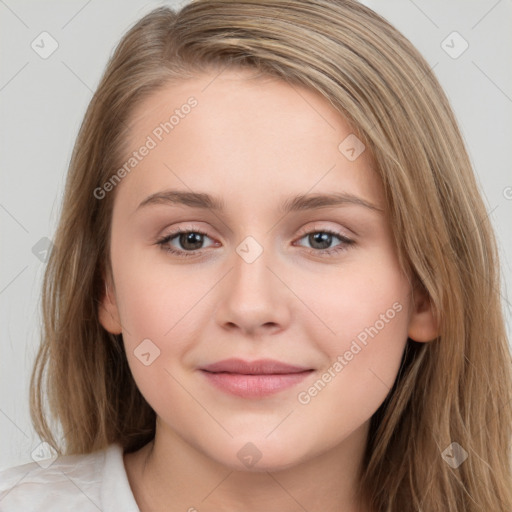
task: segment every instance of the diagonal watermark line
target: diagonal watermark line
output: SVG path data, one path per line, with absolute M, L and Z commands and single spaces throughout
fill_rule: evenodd
M 28 472 L 27 472 L 11 487 L 9 489 L 4 495 L 0 497 L 0 502 L 2 502 L 8 495 L 11 492 L 19 485 L 22 480 L 24 480 L 31 471 L 30 469 Z
M 266 438 L 268 438 L 283 422 L 296 410 L 294 409 L 284 417 L 265 437 Z
M 123 323 L 115 319 L 111 312 L 106 308 L 100 300 L 96 299 L 95 300 L 96 304 L 106 312 L 112 319 L 112 320 L 120 326 L 122 330 L 122 334 L 126 333 L 127 334 L 131 336 L 131 332 L 127 329 Z
M 384 386 L 389 390 L 387 391 L 391 391 L 391 387 L 388 386 L 374 371 L 370 368 L 367 369 L 376 377 L 376 378 L 382 382 Z
M 473 61 L 472 60 L 473 65 L 493 84 L 511 103 L 512 101 L 512 99 L 498 86 L 494 80 L 490 77 Z
M 283 283 L 295 296 L 310 312 L 316 316 L 320 321 L 331 333 L 335 335 L 336 333 L 310 308 L 298 296 L 276 273 L 272 271 L 268 265 L 266 265 L 267 270 L 268 269 Z
M 412 4 L 428 19 L 435 27 L 439 29 L 439 27 L 432 19 L 432 18 L 427 15 L 413 0 L 409 0 L 411 4 Z
M 5 286 L 1 291 L 0 289 L 0 294 L 1 294 L 17 279 L 28 267 L 28 265 L 27 265 Z
M 28 61 L 9 79 L 1 88 L 0 86 L 0 92 L 19 74 L 29 63 Z
M 430 75 L 437 66 L 439 63 L 439 61 L 434 64 L 435 65 L 430 66 L 428 71 L 426 71 L 424 75 L 417 80 L 399 99 L 392 105 L 390 110 L 393 110 L 396 105 L 397 105 L 417 87 L 426 77 Z
M 23 20 L 20 16 L 15 13 L 5 2 L 4 0 L 0 0 L 0 4 L 1 3 L 17 18 L 26 28 L 30 28 Z
M 165 337 L 187 314 L 189 314 L 192 309 L 201 301 L 205 298 L 207 294 L 209 294 L 218 283 L 235 267 L 231 267 L 207 292 L 182 316 L 164 335 Z
M 91 1 L 92 0 L 88 0 L 70 19 L 60 28 L 63 29 L 79 14 Z
M 2 413 L 8 421 L 10 421 L 15 427 L 18 430 L 27 438 L 29 437 L 11 418 L 1 409 L 0 408 L 0 413 Z
M 335 129 L 328 121 L 328 120 L 323 117 L 317 109 L 313 107 L 309 101 L 300 93 L 292 83 L 287 84 L 290 85 L 299 96 L 309 105 L 311 109 L 317 113 L 329 126 L 331 129 L 335 130 Z
M 29 233 L 29 232 L 12 214 L 1 204 L 0 203 L 0 207 L 16 222 L 28 235 Z
M 306 194 L 310 192 L 311 190 L 317 186 L 319 182 L 323 180 L 336 166 L 336 163 L 329 168 L 327 172 L 316 181 L 306 192 Z M 279 219 L 272 226 L 266 233 L 267 234 L 275 228 L 283 219 L 284 218 L 292 212 L 287 212 Z
M 192 395 L 192 393 L 185 388 L 165 367 L 164 369 L 168 375 L 176 381 L 181 387 L 185 392 L 187 392 L 192 399 L 205 410 L 205 412 L 233 439 L 233 435 L 215 418 L 201 402 Z
M 210 81 L 201 91 L 202 92 L 204 92 L 219 76 L 227 69 L 229 65 L 227 64 L 225 67 L 220 70 L 218 74 L 213 77 Z
M 97 509 L 101 512 L 103 512 L 101 508 L 81 489 L 64 471 L 60 471 L 82 494 L 94 505 L 96 509 Z
M 292 494 L 275 478 L 271 473 L 267 471 L 266 473 L 275 481 L 288 496 L 292 499 L 306 512 L 308 512 L 308 511 Z
M 471 27 L 472 30 L 482 21 L 490 14 L 499 3 L 501 3 L 502 0 L 498 0 L 480 19 Z
M 203 503 L 219 486 L 234 472 L 232 471 L 230 471 L 227 476 L 226 476 L 205 496 L 202 500 Z
M 167 163 L 163 162 L 162 162 L 165 167 L 186 187 L 192 192 L 193 192 L 193 190 L 189 185 L 184 182 L 182 178 L 177 175 L 174 171 Z M 232 233 L 232 229 L 226 224 L 222 218 L 217 215 L 214 211 L 211 211 L 219 221 L 220 222 L 224 225 L 229 232 Z
M 93 91 L 78 75 L 63 61 L 61 61 L 64 66 L 83 84 L 92 94 L 93 92 Z

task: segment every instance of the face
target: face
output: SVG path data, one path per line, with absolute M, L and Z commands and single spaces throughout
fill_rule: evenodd
M 368 151 L 363 150 L 345 120 L 318 93 L 271 79 L 252 79 L 245 70 L 206 74 L 164 88 L 140 104 L 134 114 L 122 181 L 110 193 L 115 193 L 111 235 L 112 281 L 100 315 L 103 326 L 112 332 L 122 332 L 129 364 L 138 387 L 158 416 L 157 435 L 177 436 L 209 458 L 231 467 L 265 470 L 289 467 L 349 443 L 349 437 L 366 432 L 370 418 L 384 400 L 395 380 L 408 335 L 414 337 L 421 314 L 414 306 L 409 281 L 399 267 L 381 187 Z M 337 194 L 338 203 L 320 198 Z M 259 459 L 254 468 L 246 461 Z

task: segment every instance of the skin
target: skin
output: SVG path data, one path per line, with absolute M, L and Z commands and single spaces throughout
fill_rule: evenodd
M 337 147 L 353 131 L 340 114 L 316 92 L 274 79 L 254 78 L 245 70 L 206 73 L 162 89 L 146 99 L 133 113 L 128 147 L 135 151 L 152 131 L 193 95 L 199 103 L 122 181 L 115 190 L 111 237 L 112 276 L 107 277 L 108 290 L 99 313 L 102 324 L 109 332 L 122 333 L 128 359 L 136 384 L 157 415 L 156 439 L 134 454 L 125 455 L 125 465 L 132 490 L 142 512 L 157 510 L 243 511 L 366 511 L 354 495 L 371 417 L 386 397 L 396 377 L 408 336 L 421 343 L 434 339 L 436 330 L 428 298 L 413 292 L 408 278 L 400 269 L 383 198 L 383 191 L 368 150 L 350 162 Z M 197 368 L 232 356 L 248 360 L 269 358 L 315 370 L 297 386 L 258 400 L 228 395 L 210 385 Z M 298 401 L 298 393 L 311 387 L 350 347 L 353 340 L 397 303 L 400 309 L 307 405 Z M 375 205 L 378 210 L 351 203 L 283 215 L 278 208 L 283 200 L 294 194 L 336 192 L 349 193 Z M 226 202 L 225 212 L 166 203 L 137 208 L 148 195 L 167 189 L 210 193 Z M 178 257 L 156 244 L 157 239 L 179 227 L 206 232 L 193 257 Z M 254 238 L 264 251 L 250 264 L 235 250 L 248 235 Z M 161 352 L 147 367 L 133 354 L 143 339 L 150 339 Z M 236 454 L 250 441 L 262 456 L 252 467 L 244 465 Z M 323 246 L 306 234 L 333 230 L 354 241 L 349 246 L 335 236 Z M 176 250 L 188 250 L 177 236 L 169 245 Z M 344 248 L 337 253 L 318 255 L 320 249 Z

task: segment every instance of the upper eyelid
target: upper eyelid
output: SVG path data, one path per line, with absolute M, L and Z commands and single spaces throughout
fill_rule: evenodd
M 306 234 L 317 231 L 327 231 L 333 232 L 341 236 L 344 236 L 351 239 L 356 237 L 358 235 L 353 231 L 347 227 L 339 228 L 335 228 L 327 226 L 318 225 L 318 224 L 326 221 L 313 221 L 314 225 L 311 227 L 305 227 L 300 229 L 299 231 L 301 235 Z M 345 235 L 343 232 L 345 230 L 351 232 Z
M 304 227 L 299 230 L 299 234 L 294 238 L 294 242 L 312 233 L 319 232 L 328 232 L 337 237 L 343 239 L 354 241 L 354 235 L 347 235 L 338 229 L 324 226 L 317 226 L 316 224 L 311 227 Z M 169 233 L 160 237 L 159 240 L 166 239 L 173 239 L 181 233 L 196 232 L 201 234 L 213 240 L 216 238 L 207 233 L 208 230 L 194 226 L 188 226 L 182 227 L 180 226 Z

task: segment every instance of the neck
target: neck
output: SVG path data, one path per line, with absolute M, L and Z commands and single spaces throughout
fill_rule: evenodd
M 125 466 L 132 490 L 141 512 L 150 512 L 164 510 L 171 512 L 205 512 L 209 511 L 224 512 L 238 511 L 253 512 L 264 510 L 268 512 L 287 512 L 320 510 L 324 511 L 363 512 L 362 506 L 357 502 L 356 489 L 368 432 L 368 422 L 352 433 L 339 444 L 326 452 L 283 469 L 275 471 L 271 469 L 242 471 L 219 463 L 164 426 L 157 423 L 156 435 L 154 440 L 135 453 L 125 455 Z

